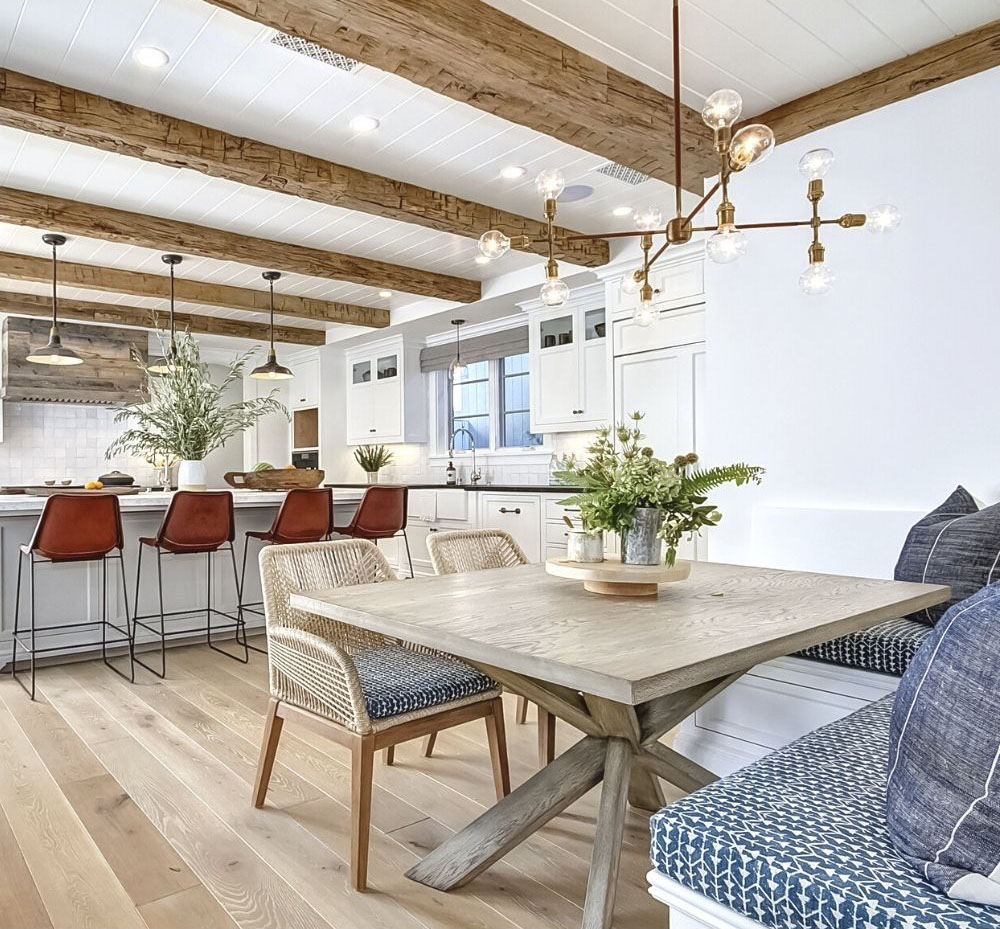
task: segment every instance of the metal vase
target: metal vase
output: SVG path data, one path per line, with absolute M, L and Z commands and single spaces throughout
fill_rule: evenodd
M 632 525 L 622 534 L 622 563 L 634 565 L 657 565 L 663 562 L 663 541 L 658 535 L 664 517 L 661 509 L 640 507 L 635 509 Z

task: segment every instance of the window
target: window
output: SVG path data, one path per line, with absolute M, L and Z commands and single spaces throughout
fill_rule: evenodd
M 452 385 L 447 372 L 440 372 L 446 383 L 448 407 L 442 423 L 446 431 L 444 446 L 448 447 L 448 438 L 454 435 L 453 448 L 464 452 L 471 448 L 470 432 L 477 449 L 522 448 L 542 445 L 543 435 L 530 433 L 530 380 L 529 355 L 525 353 L 468 365 L 465 377 L 458 383 Z

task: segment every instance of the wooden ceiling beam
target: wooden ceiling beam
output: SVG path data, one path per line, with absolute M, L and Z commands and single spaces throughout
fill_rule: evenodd
M 489 229 L 501 229 L 507 236 L 545 237 L 545 223 L 481 204 L 196 124 L 0 68 L 0 124 L 173 167 L 182 167 L 250 186 L 414 224 L 434 230 L 474 238 Z M 563 259 L 590 268 L 608 263 L 609 246 L 605 240 L 566 241 L 573 231 L 557 229 L 557 245 Z M 531 247 L 537 254 L 546 254 L 544 241 Z
M 219 229 L 4 187 L 0 189 L 0 221 L 74 235 L 237 262 L 264 269 L 271 268 L 323 278 L 385 288 L 461 302 L 473 302 L 481 297 L 480 282 L 368 259 L 243 235 Z
M 748 121 L 761 122 L 771 127 L 779 144 L 812 132 L 1000 65 L 1000 19 L 986 25 L 774 108 Z
M 59 318 L 79 321 L 111 324 L 149 330 L 162 329 L 169 325 L 169 316 L 165 311 L 59 298 Z M 194 333 L 220 335 L 267 342 L 269 337 L 268 324 L 199 314 L 174 313 L 176 326 Z M 48 317 L 51 312 L 51 297 L 34 294 L 0 291 L 0 313 L 37 318 Z M 284 343 L 315 346 L 325 344 L 325 330 L 275 325 L 275 340 Z
M 100 291 L 133 296 L 169 298 L 170 285 L 168 275 L 139 272 L 59 260 L 59 284 Z M 383 328 L 389 325 L 390 317 L 388 310 L 275 293 L 275 311 L 281 315 L 334 323 Z M 194 280 L 178 276 L 175 281 L 175 296 L 178 301 L 259 313 L 269 313 L 268 291 Z M 0 252 L 0 278 L 19 281 L 48 282 L 51 278 L 51 263 L 49 259 L 9 252 Z
M 443 95 L 635 169 L 673 184 L 673 101 L 665 94 L 567 45 L 478 0 L 209 0 L 213 5 L 341 53 Z M 703 179 L 717 172 L 711 134 L 697 111 L 683 105 L 681 116 L 685 159 L 683 187 L 698 194 L 703 193 Z M 669 66 L 671 49 L 663 42 L 663 63 Z

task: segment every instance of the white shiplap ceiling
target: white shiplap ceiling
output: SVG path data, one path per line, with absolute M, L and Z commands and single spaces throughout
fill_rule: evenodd
M 532 179 L 540 168 L 560 167 L 569 183 L 593 186 L 592 197 L 560 207 L 560 223 L 584 231 L 626 229 L 630 220 L 610 215 L 615 206 L 638 208 L 653 203 L 670 213 L 673 190 L 655 179 L 633 187 L 595 172 L 605 160 L 365 66 L 349 74 L 270 43 L 274 32 L 199 0 L 3 0 L 0 4 L 0 65 L 161 112 L 530 216 L 540 213 Z M 538 258 L 514 253 L 491 265 L 477 265 L 475 240 L 322 204 L 9 129 L 0 129 L 0 184 L 470 278 L 485 279 L 540 263 Z M 691 0 L 683 6 L 684 98 L 693 107 L 718 86 L 733 86 L 745 96 L 747 113 L 760 111 L 997 17 L 1000 0 Z M 669 93 L 669 2 L 656 0 L 489 0 L 493 5 Z M 163 273 L 158 251 L 75 238 L 62 253 L 71 260 Z M 391 281 L 368 287 L 289 274 L 280 285 L 290 293 L 373 306 L 387 306 L 377 291 Z M 193 257 L 181 267 L 189 277 L 259 288 L 260 268 Z M 9 250 L 45 255 L 37 231 L 0 226 L 0 246 Z M 167 66 L 151 71 L 133 61 L 132 51 L 150 44 L 171 56 Z M 377 117 L 382 125 L 371 134 L 354 133 L 348 123 L 359 113 Z M 162 307 L 164 301 L 99 295 L 106 301 Z M 500 168 L 516 164 L 528 169 L 521 180 L 503 180 Z M 395 292 L 388 305 L 395 311 L 421 299 Z M 260 316 L 232 311 L 234 317 L 261 320 Z M 187 311 L 226 312 L 185 305 Z

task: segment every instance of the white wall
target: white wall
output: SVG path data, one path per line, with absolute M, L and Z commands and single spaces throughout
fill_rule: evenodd
M 825 216 L 864 211 L 878 202 L 894 202 L 903 212 L 902 227 L 884 240 L 863 230 L 824 229 L 828 262 L 838 275 L 834 291 L 819 298 L 799 294 L 796 277 L 807 264 L 808 229 L 752 232 L 747 257 L 732 266 L 708 265 L 709 425 L 708 456 L 711 461 L 745 460 L 768 467 L 765 484 L 757 490 L 735 489 L 718 495 L 726 516 L 712 536 L 712 559 L 887 574 L 913 514 L 936 506 L 959 483 L 989 503 L 1000 499 L 1000 440 L 997 379 L 1000 320 L 996 281 L 1000 257 L 994 213 L 1000 201 L 992 181 L 1000 139 L 997 121 L 988 118 L 1000 93 L 1000 68 L 850 120 L 779 147 L 768 160 L 735 180 L 732 191 L 739 222 L 808 217 L 805 187 L 795 165 L 809 148 L 830 147 L 837 159 L 826 179 Z M 851 538 L 863 526 L 876 535 L 857 550 Z

